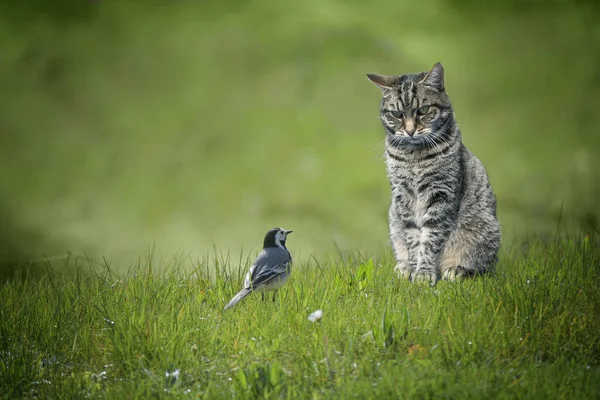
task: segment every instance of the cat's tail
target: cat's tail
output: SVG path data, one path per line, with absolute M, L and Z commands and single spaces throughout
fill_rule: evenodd
M 244 288 L 233 297 L 225 307 L 224 310 L 226 310 L 234 306 L 239 302 L 242 300 L 252 292 L 251 289 L 248 289 Z

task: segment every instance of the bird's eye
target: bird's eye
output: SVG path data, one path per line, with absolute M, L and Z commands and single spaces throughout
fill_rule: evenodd
M 395 111 L 390 111 L 390 114 L 394 117 L 400 119 L 402 119 L 404 117 L 404 113 L 403 112 L 394 110 Z
M 428 113 L 430 109 L 430 107 L 426 105 L 427 106 L 423 106 L 418 109 L 417 112 L 418 115 L 424 115 Z

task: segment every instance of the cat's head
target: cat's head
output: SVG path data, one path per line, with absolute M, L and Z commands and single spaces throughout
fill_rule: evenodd
M 424 72 L 417 74 L 408 74 L 397 76 L 387 76 L 376 74 L 367 74 L 368 79 L 381 89 L 383 97 L 381 104 L 381 119 L 387 133 L 387 144 L 396 147 L 420 148 L 424 146 L 433 147 L 441 145 L 446 139 L 453 122 L 453 112 L 449 98 L 444 89 L 444 69 L 441 63 L 436 63 L 429 72 Z

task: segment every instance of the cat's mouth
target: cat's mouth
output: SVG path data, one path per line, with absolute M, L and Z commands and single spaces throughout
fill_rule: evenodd
M 409 134 L 404 132 L 396 131 L 395 134 L 396 136 L 404 138 L 417 138 L 421 136 L 423 135 L 420 133 L 413 132 L 413 133 L 409 135 Z
M 407 148 L 405 147 L 414 148 L 419 148 L 424 146 L 428 143 L 425 138 L 422 134 L 411 136 L 400 132 L 396 132 L 396 134 L 392 136 L 388 136 L 388 145 L 399 148 Z

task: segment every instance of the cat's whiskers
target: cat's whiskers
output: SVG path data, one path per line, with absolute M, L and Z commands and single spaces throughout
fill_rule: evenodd
M 367 154 L 371 154 L 377 151 L 380 153 L 380 157 L 378 158 L 385 159 L 385 140 L 383 141 L 380 140 L 371 146 Z
M 443 152 L 443 147 L 449 142 L 443 139 L 445 138 L 433 135 L 430 139 L 431 139 L 432 143 L 435 145 L 438 152 L 441 153 Z M 437 138 L 441 140 L 441 142 L 438 142 Z
M 429 136 L 429 134 L 424 134 L 421 136 L 426 143 L 426 144 L 428 148 L 432 148 L 435 144 L 431 139 Z
M 431 137 L 431 135 L 429 134 L 424 135 L 424 136 L 427 142 L 430 143 L 434 148 L 435 146 L 436 152 L 442 153 L 441 152 L 441 148 L 435 140 L 435 137 Z
M 393 136 L 391 140 L 392 140 L 392 145 L 397 146 L 401 145 L 401 138 L 397 136 Z
M 452 138 L 444 138 L 443 136 L 441 137 L 440 138 L 440 143 L 441 147 L 448 145 L 450 145 L 451 139 Z

